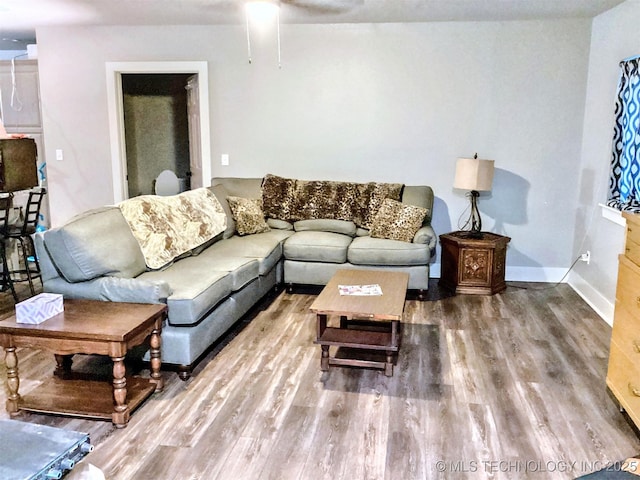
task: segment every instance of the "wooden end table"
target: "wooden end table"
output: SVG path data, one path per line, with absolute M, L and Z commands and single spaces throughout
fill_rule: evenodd
M 463 294 L 480 294 L 489 295 L 501 292 L 506 289 L 505 275 L 506 255 L 507 244 L 511 241 L 509 237 L 487 232 L 481 232 L 479 236 L 472 236 L 468 231 L 459 231 L 441 235 L 440 240 L 442 252 L 441 259 L 441 275 L 439 283 L 444 288 Z
M 398 353 L 400 345 L 400 322 L 402 318 L 409 277 L 407 273 L 369 270 L 338 270 L 309 308 L 317 315 L 317 336 L 315 343 L 321 345 L 321 371 L 327 371 L 330 365 L 367 367 L 383 369 L 386 376 L 393 376 L 393 356 Z M 385 362 L 373 359 L 331 357 L 329 349 L 333 346 L 372 352 L 386 352 Z M 369 285 L 377 284 L 381 287 L 382 295 L 373 296 L 340 295 L 339 285 Z M 340 322 L 339 326 L 327 326 L 328 315 L 340 315 Z
M 155 391 L 161 391 L 164 385 L 161 371 L 161 328 L 167 309 L 166 305 L 107 302 L 88 300 L 64 300 L 64 312 L 36 325 L 17 323 L 14 313 L 0 321 L 0 344 L 4 347 L 7 372 L 8 397 L 5 410 L 14 415 L 20 410 L 62 414 L 111 420 L 117 428 L 125 427 L 129 421 L 130 413 Z M 16 347 L 40 348 L 54 353 L 57 364 L 54 376 L 25 396 L 19 394 L 19 374 Z M 107 355 L 113 360 L 113 378 L 111 383 L 84 378 L 77 378 L 71 373 L 72 356 L 77 353 Z M 149 379 L 126 377 L 125 356 L 130 348 L 142 343 L 150 337 L 151 374 Z

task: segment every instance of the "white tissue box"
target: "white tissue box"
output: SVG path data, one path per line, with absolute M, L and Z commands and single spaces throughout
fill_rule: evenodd
M 16 322 L 26 324 L 38 324 L 64 311 L 62 294 L 45 293 L 41 293 L 15 305 L 16 311 Z

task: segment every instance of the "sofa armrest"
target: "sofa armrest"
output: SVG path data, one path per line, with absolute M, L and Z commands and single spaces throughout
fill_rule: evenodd
M 419 243 L 428 245 L 433 254 L 435 251 L 437 239 L 435 232 L 431 226 L 422 226 L 415 234 L 413 239 L 413 243 Z
M 100 277 L 89 281 L 70 283 L 59 276 L 44 283 L 44 291 L 62 294 L 64 298 L 85 299 L 118 302 L 147 303 L 166 303 L 166 298 L 172 294 L 172 290 L 168 283 L 161 281 L 153 281 L 131 278 L 109 277 Z

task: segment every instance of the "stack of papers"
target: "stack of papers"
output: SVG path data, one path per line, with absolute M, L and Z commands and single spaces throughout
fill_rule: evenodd
M 339 285 L 339 291 L 340 295 L 368 296 L 378 296 L 382 295 L 381 287 L 377 284 L 371 284 L 369 285 Z

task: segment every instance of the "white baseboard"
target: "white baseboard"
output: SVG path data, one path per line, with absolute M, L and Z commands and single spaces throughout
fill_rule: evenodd
M 567 274 L 567 268 L 527 267 L 518 266 L 507 266 L 506 268 L 505 281 L 537 282 L 553 283 L 564 282 L 567 280 L 563 277 Z
M 573 270 L 568 277 L 568 283 L 589 306 L 608 324 L 612 327 L 613 323 L 615 304 L 611 301 L 603 296 L 600 292 L 595 289 L 578 274 Z
M 548 282 L 550 283 L 559 282 L 567 272 L 567 268 L 522 267 L 515 267 L 507 266 L 505 276 L 505 281 L 534 282 Z M 430 266 L 430 278 L 440 278 L 441 268 L 441 264 L 435 263 Z
M 578 274 L 574 270 L 564 278 L 567 273 L 567 268 L 524 267 L 515 266 L 507 266 L 506 270 L 505 279 L 508 282 L 537 282 L 556 283 L 562 281 L 562 283 L 568 283 L 576 292 L 609 326 L 613 324 L 614 304 L 597 291 Z M 441 265 L 437 263 L 430 266 L 430 278 L 440 278 Z

